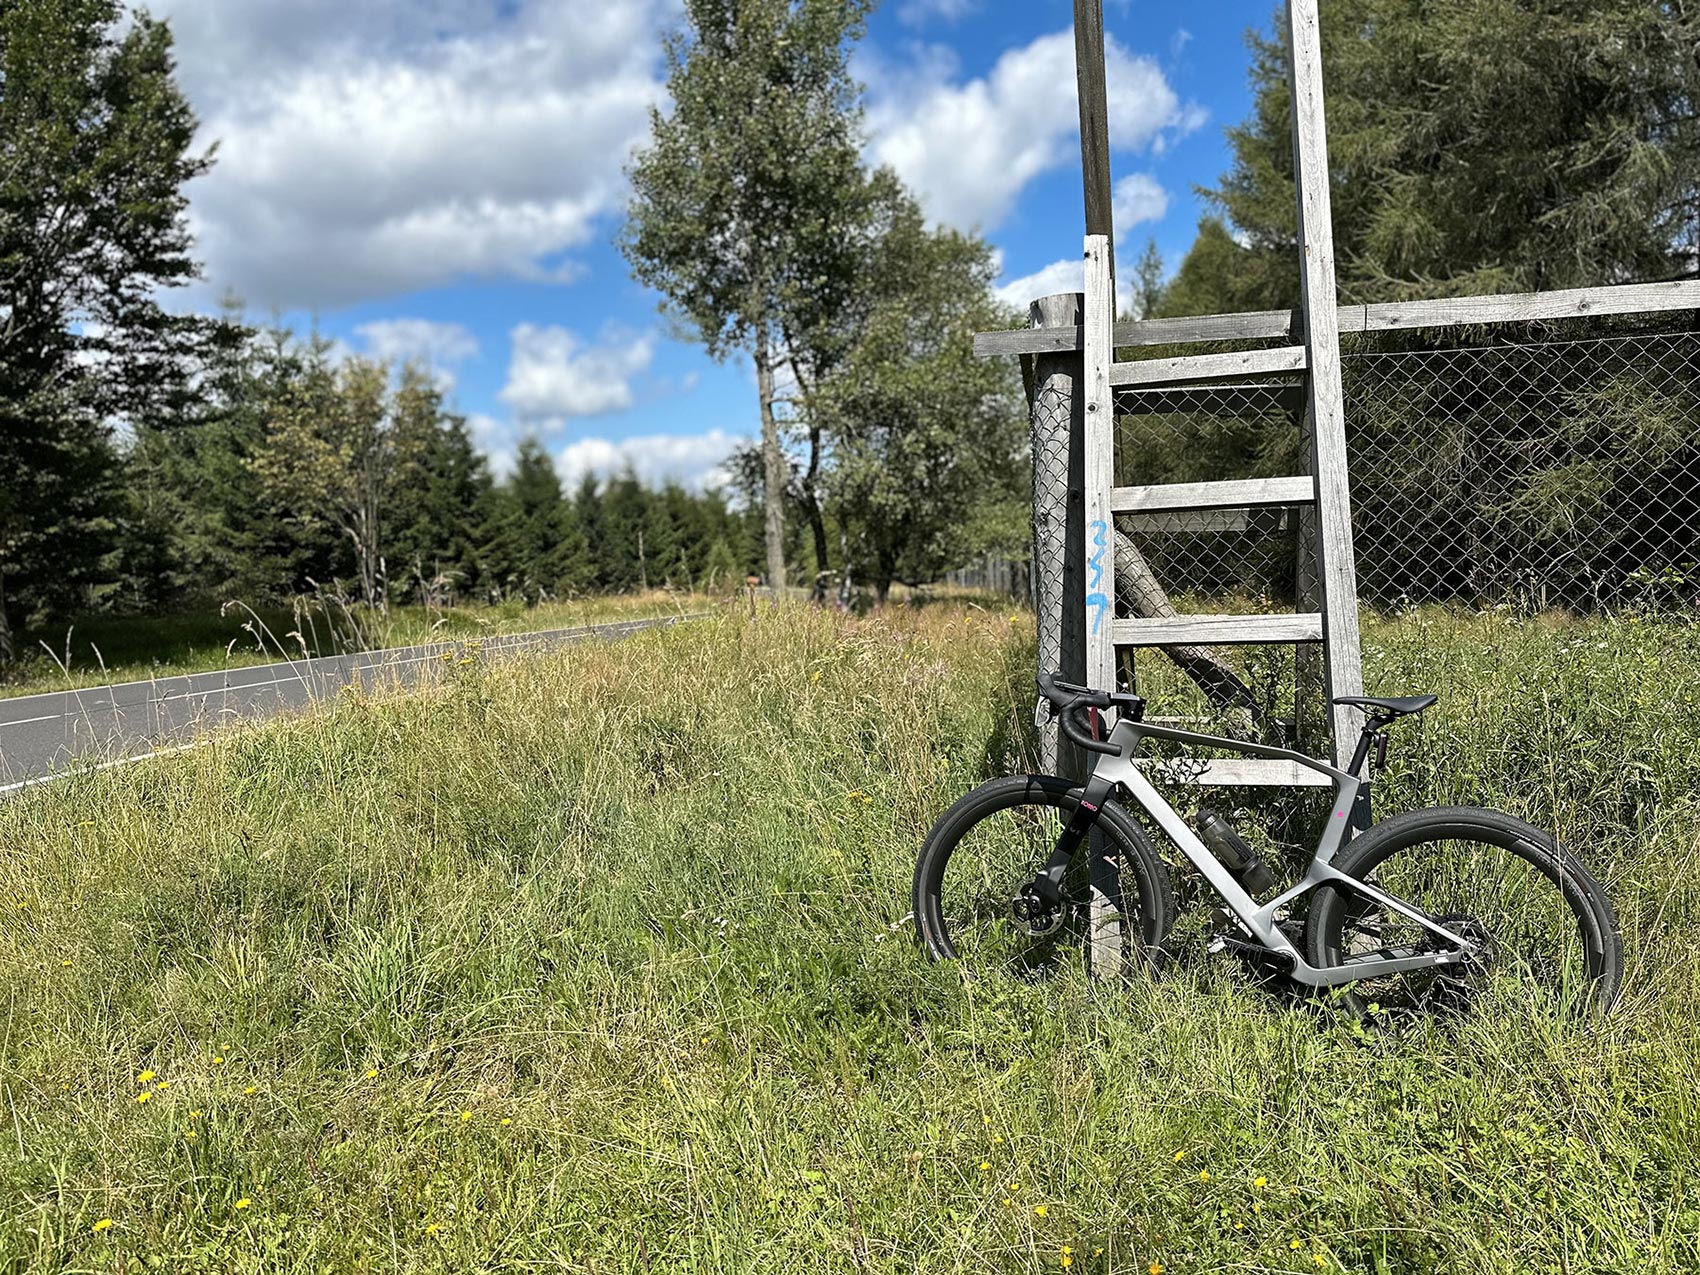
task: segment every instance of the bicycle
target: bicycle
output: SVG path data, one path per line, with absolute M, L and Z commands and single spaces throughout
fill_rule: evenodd
M 1054 776 L 1018 775 L 989 781 L 955 802 L 930 831 L 917 862 L 912 901 L 919 938 L 929 958 L 1031 978 L 1055 972 L 1091 947 L 1093 923 L 1115 938 L 1121 962 L 1159 969 L 1175 915 L 1171 877 L 1143 827 L 1116 798 L 1123 791 L 1180 851 L 1225 904 L 1228 927 L 1212 944 L 1256 959 L 1312 990 L 1341 988 L 1350 1007 L 1467 1011 L 1499 983 L 1562 1009 L 1610 1010 L 1621 986 L 1624 959 L 1616 915 L 1601 884 L 1547 833 L 1504 812 L 1474 807 L 1435 808 L 1396 815 L 1349 837 L 1372 750 L 1383 767 L 1390 727 L 1431 707 L 1439 697 L 1338 699 L 1365 711 L 1365 722 L 1352 759 L 1345 770 L 1281 746 L 1222 738 L 1144 720 L 1145 702 L 1135 694 L 1098 692 L 1043 675 L 1037 681 L 1068 739 L 1096 759 L 1085 785 Z M 1267 867 L 1223 817 L 1204 812 L 1196 832 L 1159 793 L 1138 754 L 1147 738 L 1297 763 L 1327 776 L 1335 789 L 1330 814 L 1303 879 L 1259 903 L 1277 884 Z M 1095 832 L 1103 837 L 1099 886 L 1113 880 L 1120 900 L 1103 891 L 1094 923 L 1093 876 L 1081 851 Z M 1105 740 L 1076 715 L 1113 711 L 1119 716 Z

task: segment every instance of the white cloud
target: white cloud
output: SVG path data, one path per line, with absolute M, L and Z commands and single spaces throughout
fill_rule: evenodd
M 1084 284 L 1084 260 L 1077 257 L 1054 262 L 1033 273 L 1000 285 L 996 289 L 997 296 L 1011 306 L 1022 307 L 1039 298 L 1055 294 L 1082 292 Z
M 654 486 L 670 478 L 695 491 L 726 483 L 727 477 L 722 466 L 735 450 L 748 443 L 748 439 L 717 428 L 701 435 L 653 435 L 614 440 L 599 437 L 578 440 L 564 448 L 557 456 L 557 467 L 566 485 L 576 485 L 587 472 L 603 476 L 621 472 L 629 465 L 643 482 Z
M 647 111 L 660 98 L 658 22 L 671 0 L 359 0 L 155 0 L 153 10 L 173 23 L 185 87 L 203 122 L 201 142 L 220 144 L 213 173 L 191 185 L 191 218 L 213 290 L 233 287 L 258 307 L 325 308 L 448 282 L 463 275 L 558 280 L 578 269 L 565 255 L 589 242 L 623 198 L 622 164 L 647 129 Z
M 1145 222 L 1160 221 L 1166 216 L 1169 205 L 1169 194 L 1153 176 L 1143 173 L 1134 173 L 1117 180 L 1114 186 L 1112 216 L 1116 239 L 1119 244 L 1129 228 Z
M 999 285 L 995 289 L 996 295 L 1006 304 L 1023 310 L 1034 300 L 1056 294 L 1084 292 L 1084 258 L 1072 258 L 1054 262 L 1033 273 Z M 1119 302 L 1120 279 L 1116 285 L 1117 301 L 1116 313 L 1120 313 Z
M 907 26 L 919 27 L 936 20 L 951 23 L 958 21 L 979 8 L 979 0 L 906 0 L 897 10 L 899 20 Z
M 413 318 L 398 318 L 367 323 L 356 328 L 356 334 L 365 342 L 366 352 L 370 357 L 396 365 L 411 363 L 420 365 L 433 374 L 435 381 L 445 394 L 455 385 L 453 368 L 478 354 L 479 346 L 473 334 L 461 324 Z
M 987 76 L 958 84 L 954 58 L 937 46 L 919 51 L 912 65 L 895 66 L 863 54 L 856 68 L 870 88 L 870 150 L 874 160 L 891 165 L 917 194 L 933 220 L 964 228 L 991 229 L 1000 223 L 1026 185 L 1043 173 L 1078 160 L 1078 115 L 1072 32 L 1065 29 L 1004 52 Z M 1121 152 L 1153 150 L 1202 123 L 1202 112 L 1181 102 L 1154 60 L 1132 54 L 1111 37 L 1105 41 L 1111 147 Z
M 630 380 L 650 367 L 654 352 L 654 338 L 649 334 L 629 334 L 616 329 L 606 329 L 596 345 L 587 345 L 577 336 L 563 327 L 521 324 L 511 331 L 512 348 L 508 379 L 498 398 L 512 409 L 520 425 L 527 429 L 560 430 L 570 418 L 605 414 L 628 409 L 635 402 Z

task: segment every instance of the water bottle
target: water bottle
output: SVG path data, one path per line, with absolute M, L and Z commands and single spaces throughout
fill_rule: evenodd
M 1234 877 L 1249 893 L 1255 895 L 1270 889 L 1276 884 L 1275 879 L 1258 855 L 1245 841 L 1225 816 L 1212 809 L 1201 807 L 1198 817 L 1198 830 L 1207 847 L 1227 866 Z

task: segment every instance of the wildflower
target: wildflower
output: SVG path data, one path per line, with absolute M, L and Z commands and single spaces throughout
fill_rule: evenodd
M 1319 1267 L 1326 1266 L 1326 1257 L 1321 1253 L 1315 1253 L 1313 1256 L 1313 1263 Z
M 169 1080 L 162 1080 L 157 1084 L 157 1089 L 162 1091 L 167 1088 L 173 1083 Z
M 469 1110 L 464 1110 L 461 1114 L 460 1119 L 463 1123 L 472 1120 L 472 1112 Z
M 1003 1144 L 1005 1140 L 1001 1134 L 995 1134 L 992 1140 L 994 1144 Z
M 249 1208 L 252 1203 L 251 1199 L 247 1197 L 243 1197 L 236 1201 L 234 1207 L 238 1210 L 245 1210 Z
M 1209 1182 L 1211 1178 L 1208 1170 L 1201 1170 L 1199 1174 L 1199 1180 L 1202 1182 Z
M 1073 1257 L 1065 1252 L 1060 1258 L 1060 1266 L 1064 1268 L 1068 1268 L 1072 1266 L 1073 1262 Z
M 140 1104 L 148 1102 L 154 1095 L 148 1091 L 143 1091 L 137 1095 L 136 1102 Z
M 251 1095 L 255 1093 L 258 1087 L 250 1085 L 244 1089 L 244 1095 Z
M 110 1218 L 102 1218 L 94 1223 L 91 1229 L 93 1232 L 98 1233 L 108 1229 L 114 1225 L 114 1221 Z
M 1071 1246 L 1065 1245 L 1061 1247 L 1060 1252 L 1062 1256 L 1067 1257 L 1072 1255 L 1074 1251 Z
M 989 1126 L 991 1123 L 991 1117 L 987 1114 L 983 1114 L 982 1118 L 983 1122 L 983 1125 Z
M 1242 1222 L 1236 1222 L 1234 1229 L 1239 1230 L 1244 1230 L 1246 1225 Z
M 1147 1268 L 1148 1275 L 1163 1275 L 1165 1268 L 1159 1261 L 1152 1261 Z
M 979 1167 L 982 1172 L 989 1172 L 992 1166 L 989 1161 L 981 1161 Z
M 215 1056 L 212 1060 L 213 1065 L 223 1065 L 225 1061 L 225 1057 L 221 1055 L 219 1056 Z
M 1183 1159 L 1186 1153 L 1184 1149 L 1176 1152 L 1174 1155 L 1174 1161 L 1178 1163 Z
M 1295 1239 L 1290 1242 L 1289 1248 L 1295 1251 L 1304 1247 L 1303 1240 Z
M 1268 1181 L 1266 1177 L 1262 1176 L 1258 1176 L 1254 1181 L 1254 1187 L 1259 1188 L 1266 1187 Z
M 1047 1206 L 1041 1204 L 1034 1207 L 1034 1214 L 1041 1218 L 1048 1216 L 1048 1211 Z
M 1013 1207 L 1013 1199 L 1008 1197 L 1004 1197 L 1001 1202 L 1003 1207 L 1008 1208 Z
M 185 1131 L 184 1136 L 186 1140 L 195 1140 L 198 1135 L 193 1129 Z
M 1252 1205 L 1254 1214 L 1260 1214 L 1263 1210 L 1263 1206 L 1260 1201 Z
M 71 967 L 73 964 L 72 960 L 68 959 L 65 959 L 61 961 L 62 967 Z
M 438 1223 L 430 1223 L 424 1228 L 427 1235 L 434 1235 L 439 1231 L 440 1227 Z
M 203 1109 L 194 1109 L 189 1112 L 190 1118 L 199 1118 L 203 1113 Z
M 365 1074 L 367 1079 L 377 1078 L 380 1073 L 378 1068 L 369 1068 Z
M 501 1127 L 507 1127 L 512 1124 L 512 1120 L 509 1118 L 503 1118 L 500 1122 Z
M 156 1074 L 152 1069 L 142 1071 L 137 1075 L 136 1079 L 138 1083 L 145 1084 L 154 1079 Z

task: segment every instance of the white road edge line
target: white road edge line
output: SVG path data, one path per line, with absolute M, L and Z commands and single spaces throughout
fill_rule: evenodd
M 108 761 L 91 766 L 76 768 L 14 782 L 6 785 L 0 785 L 0 796 L 80 775 L 88 775 L 166 756 L 204 748 L 215 741 L 210 737 L 185 744 L 153 749 L 148 752 Z

